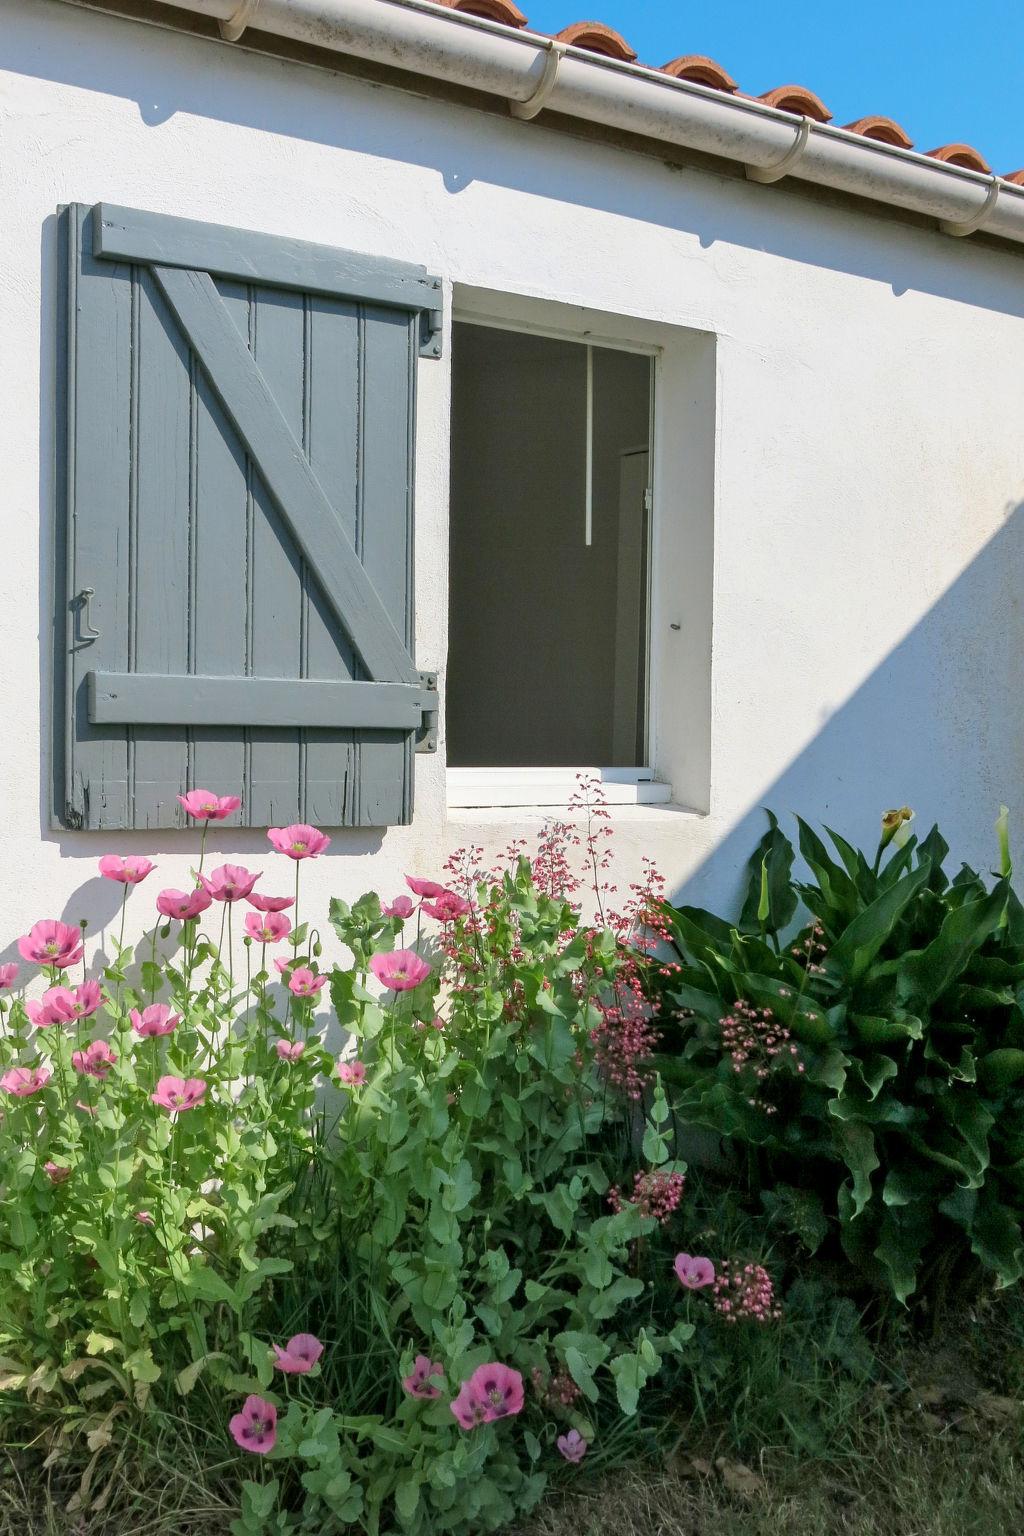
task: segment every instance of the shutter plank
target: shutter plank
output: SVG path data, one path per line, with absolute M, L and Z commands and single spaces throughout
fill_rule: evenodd
M 413 639 L 412 540 L 413 398 L 409 383 L 414 365 L 416 342 L 411 318 L 396 311 L 365 307 L 363 316 L 361 381 L 360 554 L 370 579 L 409 651 Z M 410 821 L 414 745 L 407 733 L 378 733 L 360 743 L 357 825 L 377 826 Z
M 253 534 L 250 598 L 252 606 L 251 673 L 258 677 L 302 677 L 303 628 L 300 558 L 285 524 L 259 473 L 253 482 L 256 511 Z M 304 305 L 302 295 L 254 289 L 253 353 L 287 427 L 298 443 L 303 441 L 304 399 Z M 288 825 L 300 819 L 300 743 L 297 734 L 265 728 L 254 722 L 250 730 L 249 815 L 257 825 Z
M 202 675 L 246 675 L 248 655 L 248 581 L 250 532 L 253 510 L 246 457 L 201 368 L 193 362 L 195 443 L 192 671 Z M 243 809 L 228 818 L 226 824 L 248 824 L 248 745 L 244 728 L 221 727 L 193 729 L 191 783 L 218 793 L 242 795 Z M 241 335 L 248 334 L 250 308 L 248 290 L 240 285 L 224 286 L 222 302 Z
M 131 669 L 140 673 L 185 673 L 188 667 L 189 635 L 191 386 L 188 348 L 175 327 L 161 313 L 165 307 L 145 269 L 139 272 L 133 350 L 141 365 L 133 417 L 135 452 L 134 509 L 130 531 L 131 630 L 129 648 Z M 176 796 L 185 790 L 188 771 L 188 742 L 177 725 L 134 727 L 129 738 L 133 826 L 160 827 L 175 825 L 180 816 Z
M 128 666 L 128 599 L 127 524 L 123 515 L 131 496 L 131 351 L 133 283 L 130 267 L 97 262 L 92 255 L 91 213 L 83 207 L 69 209 L 78 276 L 70 283 L 69 304 L 74 337 L 69 358 L 69 525 L 72 531 L 69 602 L 86 586 L 94 587 L 89 616 L 100 637 L 91 641 L 73 640 L 70 677 L 73 732 L 66 795 L 71 823 L 98 830 L 131 826 L 128 793 L 128 744 L 123 729 L 89 726 L 84 677 L 96 665 L 118 671 Z M 85 613 L 80 613 L 73 633 L 80 638 L 85 632 Z
M 309 302 L 307 346 L 308 417 L 306 450 L 312 467 L 335 508 L 347 536 L 358 554 L 357 505 L 357 476 L 359 437 L 359 317 L 357 305 L 313 296 Z M 358 760 L 357 731 L 351 730 L 305 732 L 304 818 L 319 826 L 341 825 L 348 819 L 355 795 Z M 363 676 L 350 642 L 324 599 L 318 582 L 304 563 L 306 657 L 305 672 L 310 679 L 357 679 Z
M 416 681 L 415 670 L 401 636 L 342 530 L 337 517 L 280 412 L 265 379 L 226 312 L 209 274 L 155 266 L 154 274 L 213 387 L 304 555 L 309 559 L 331 603 L 351 637 L 373 681 Z M 401 312 L 381 311 L 394 316 L 402 332 L 411 333 L 412 321 Z

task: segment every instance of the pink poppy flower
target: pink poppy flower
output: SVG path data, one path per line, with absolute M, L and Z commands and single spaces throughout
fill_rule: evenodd
M 431 1383 L 431 1378 L 444 1378 L 443 1364 L 439 1362 L 432 1362 L 429 1357 L 421 1354 L 416 1356 L 412 1372 L 402 1380 L 402 1387 L 408 1395 L 421 1399 L 435 1399 L 441 1396 L 441 1389 Z
M 240 807 L 241 801 L 238 796 L 219 796 L 207 790 L 198 788 L 177 797 L 188 815 L 201 820 L 222 820 Z
M 462 1385 L 458 1394 L 450 1403 L 450 1410 L 455 1417 L 461 1429 L 471 1431 L 487 1420 L 487 1405 L 474 1390 L 469 1380 Z
M 405 895 L 400 895 L 389 903 L 382 903 L 382 913 L 387 916 L 400 918 L 404 921 L 411 917 L 414 910 L 414 904 L 411 898 Z
M 74 1051 L 71 1058 L 73 1067 L 81 1074 L 103 1081 L 118 1058 L 104 1039 L 93 1040 L 84 1050 Z
M 684 1253 L 678 1253 L 674 1261 L 674 1270 L 681 1284 L 688 1289 L 698 1289 L 714 1283 L 715 1278 L 715 1267 L 708 1258 L 691 1256 Z
M 317 857 L 329 846 L 331 839 L 316 828 L 307 824 L 293 824 L 284 828 L 270 828 L 266 835 L 276 850 L 295 860 Z
M 286 1040 L 278 1040 L 275 1044 L 276 1053 L 281 1060 L 293 1063 L 300 1059 L 305 1049 L 305 1043 L 301 1041 L 295 1042 L 290 1042 Z
M 287 1341 L 287 1345 L 283 1347 L 274 1344 L 275 1364 L 285 1374 L 306 1374 L 315 1366 L 323 1353 L 324 1345 L 312 1334 L 297 1334 Z
M 273 1405 L 256 1395 L 248 1395 L 241 1411 L 229 1419 L 229 1429 L 233 1439 L 239 1447 L 256 1454 L 265 1454 L 273 1449 L 277 1436 L 276 1430 L 277 1410 Z
M 27 1097 L 42 1089 L 50 1079 L 51 1073 L 47 1068 L 39 1066 L 35 1068 L 15 1067 L 6 1071 L 0 1079 L 0 1087 L 13 1096 Z
M 286 958 L 274 958 L 274 964 L 280 974 L 287 978 L 292 969 L 296 965 L 296 961 L 294 957 Z
M 472 908 L 470 903 L 451 891 L 445 890 L 433 903 L 424 899 L 421 910 L 431 917 L 446 924 L 470 912 Z
M 518 1371 L 498 1363 L 488 1363 L 477 1368 L 469 1379 L 469 1384 L 487 1407 L 486 1421 L 490 1422 L 497 1419 L 518 1414 L 524 1406 L 524 1393 L 522 1376 Z
M 147 1038 L 169 1035 L 180 1021 L 180 1015 L 173 1013 L 170 1007 L 164 1004 L 151 1004 L 142 1010 L 132 1009 L 129 1013 L 133 1028 L 140 1037 Z
M 199 878 L 204 889 L 216 901 L 235 902 L 249 896 L 256 882 L 261 876 L 261 872 L 253 873 L 241 866 L 225 864 L 212 871 L 210 876 L 200 875 Z
M 584 1458 L 588 1449 L 588 1443 L 576 1429 L 572 1429 L 567 1433 L 556 1437 L 556 1447 L 565 1460 L 574 1464 L 579 1464 Z
M 100 872 L 105 878 L 125 884 L 138 884 L 155 868 L 153 862 L 143 857 L 109 854 L 100 858 L 98 864 Z
M 411 990 L 421 984 L 430 973 L 430 966 L 412 950 L 404 949 L 372 955 L 369 968 L 383 985 L 395 991 Z
M 88 981 L 73 989 L 61 986 L 48 989 L 40 1000 L 27 1000 L 25 1006 L 30 1021 L 38 1028 L 56 1024 L 71 1023 L 90 1016 L 96 1012 L 102 1001 L 102 993 L 98 982 Z
M 174 1076 L 165 1075 L 158 1080 L 155 1092 L 150 1096 L 153 1103 L 173 1114 L 188 1110 L 198 1105 L 204 1097 L 207 1086 L 205 1081 L 195 1078 L 185 1080 Z
M 290 896 L 271 897 L 254 891 L 246 898 L 249 904 L 259 912 L 268 913 L 276 913 L 284 911 L 293 906 L 294 898 Z
M 366 1065 L 359 1060 L 339 1062 L 338 1073 L 340 1081 L 347 1086 L 361 1087 L 365 1084 L 367 1073 Z
M 57 920 L 41 920 L 33 925 L 29 933 L 18 940 L 18 948 L 23 958 L 35 964 L 65 969 L 79 962 L 84 954 L 84 947 L 81 941 L 81 930 Z
M 405 879 L 407 884 L 414 894 L 427 899 L 434 900 L 445 893 L 446 889 L 443 885 L 427 880 L 418 879 L 407 875 Z
M 40 1000 L 29 999 L 24 1003 L 28 1018 L 35 1028 L 42 1028 L 67 1022 L 64 1015 L 56 1009 L 53 992 L 68 992 L 68 996 L 74 996 L 66 988 L 48 990 Z
M 488 1363 L 477 1368 L 467 1382 L 463 1384 L 457 1397 L 451 1404 L 451 1410 L 462 1428 L 468 1430 L 482 1423 L 487 1423 L 518 1414 L 522 1410 L 524 1399 L 522 1375 L 517 1371 L 498 1363 Z
M 295 995 L 301 997 L 317 997 L 322 989 L 327 983 L 329 978 L 323 975 L 316 976 L 308 967 L 298 967 L 292 971 L 288 979 L 288 988 Z
M 135 1220 L 141 1225 L 149 1227 L 155 1226 L 154 1218 L 150 1212 L 145 1210 L 141 1210 L 135 1213 Z
M 156 900 L 157 910 L 164 916 L 182 921 L 193 920 L 210 907 L 212 898 L 206 889 L 200 886 L 189 892 L 184 892 L 171 887 L 161 891 Z
M 44 1165 L 44 1170 L 53 1185 L 59 1185 L 66 1181 L 71 1175 L 71 1168 L 63 1165 L 59 1165 L 52 1161 L 47 1161 Z
M 244 921 L 245 932 L 255 941 L 265 944 L 275 943 L 285 938 L 291 931 L 292 926 L 290 920 L 281 913 L 270 913 L 262 914 L 256 911 L 246 913 Z
M 18 974 L 19 966 L 15 963 L 11 962 L 0 965 L 0 990 L 9 989 L 13 984 Z

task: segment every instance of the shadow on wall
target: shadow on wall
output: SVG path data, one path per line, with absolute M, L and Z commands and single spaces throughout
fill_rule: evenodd
M 1024 503 L 1007 508 L 1006 522 L 956 580 L 846 702 L 824 720 L 819 731 L 673 895 L 679 902 L 709 907 L 726 915 L 737 914 L 745 865 L 765 827 L 764 807 L 775 811 L 789 836 L 795 836 L 794 811 L 813 823 L 825 822 L 854 842 L 872 850 L 878 840 L 880 815 L 889 807 L 909 804 L 916 812 L 915 831 L 921 835 L 936 821 L 951 843 L 950 870 L 964 861 L 985 872 L 998 861 L 994 825 L 1001 803 L 1011 808 L 1011 830 L 1019 857 L 1024 849 Z M 871 625 L 871 561 L 885 560 L 886 550 L 876 550 L 850 578 L 864 585 L 863 624 Z M 799 602 L 799 582 L 778 600 Z
M 885 217 L 885 237 L 880 239 L 878 217 L 825 204 L 820 194 L 793 186 L 761 188 L 736 177 L 682 167 L 672 181 L 666 181 L 664 160 L 631 152 L 629 174 L 609 174 L 609 148 L 531 123 L 513 123 L 496 97 L 494 115 L 473 110 L 474 132 L 466 132 L 466 118 L 447 103 L 415 95 L 418 77 L 410 74 L 408 93 L 316 67 L 293 66 L 215 40 L 190 37 L 93 12 L 53 8 L 54 46 L 42 46 L 43 29 L 18 17 L 5 24 L 5 69 L 136 103 L 141 120 L 157 133 L 176 117 L 210 119 L 387 161 L 415 163 L 437 172 L 447 193 L 457 195 L 478 182 L 694 234 L 705 249 L 720 241 L 888 284 L 896 296 L 914 290 L 1020 316 L 1024 314 L 1024 290 L 1016 264 L 1002 252 Z M 219 154 L 221 174 L 261 191 L 258 151 L 251 141 L 235 139 Z M 400 233 L 407 219 L 393 216 L 383 197 L 374 212 L 395 248 L 383 252 L 436 265 L 445 246 L 441 221 L 435 248 L 410 255 Z M 345 176 L 334 176 L 316 195 L 346 203 Z M 82 115 L 77 132 L 88 132 L 88 116 Z M 422 114 L 433 110 L 428 132 Z M 94 196 L 104 197 L 101 175 Z M 189 216 L 184 203 L 173 211 Z

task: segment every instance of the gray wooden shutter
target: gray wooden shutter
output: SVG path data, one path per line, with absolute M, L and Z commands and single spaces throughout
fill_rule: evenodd
M 387 825 L 411 819 L 414 745 L 433 747 L 437 681 L 417 673 L 413 659 L 412 562 L 413 448 L 417 357 L 440 355 L 441 284 L 420 268 L 278 238 L 99 204 L 62 210 L 65 292 L 59 474 L 54 813 L 57 824 L 94 829 L 180 826 L 178 794 L 195 785 L 243 796 L 238 822 L 255 828 L 303 819 L 323 825 Z

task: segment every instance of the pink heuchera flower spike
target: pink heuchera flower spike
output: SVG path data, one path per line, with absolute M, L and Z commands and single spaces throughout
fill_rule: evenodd
M 305 1374 L 312 1370 L 323 1354 L 324 1346 L 316 1337 L 310 1334 L 298 1334 L 289 1339 L 285 1347 L 274 1344 L 275 1362 L 278 1369 L 287 1374 Z
M 222 820 L 240 807 L 241 801 L 239 796 L 219 796 L 205 789 L 197 788 L 177 797 L 180 803 L 189 815 L 199 820 Z
M 286 1040 L 278 1040 L 275 1044 L 276 1053 L 281 1060 L 293 1063 L 300 1059 L 305 1049 L 305 1043 L 301 1041 L 295 1042 L 290 1042 Z
M 576 1429 L 571 1429 L 568 1433 L 558 1436 L 556 1440 L 556 1447 L 565 1460 L 574 1464 L 579 1464 L 584 1458 L 588 1449 L 588 1443 Z
M 14 961 L 0 965 L 0 990 L 5 990 L 10 988 L 13 984 L 18 974 L 19 966 Z
M 52 1184 L 59 1185 L 66 1181 L 71 1175 L 71 1168 L 64 1165 L 59 1165 L 52 1161 L 47 1161 L 44 1165 L 44 1171 Z
M 103 1081 L 118 1058 L 104 1039 L 93 1040 L 84 1050 L 74 1051 L 71 1058 L 73 1067 L 81 1074 Z
M 169 1035 L 180 1021 L 180 1015 L 173 1013 L 170 1007 L 164 1004 L 151 1004 L 142 1010 L 132 1009 L 130 1015 L 133 1029 L 140 1037 L 147 1038 Z
M 411 917 L 414 910 L 414 904 L 411 898 L 405 895 L 400 895 L 389 903 L 382 903 L 381 909 L 383 914 L 390 917 L 398 917 L 404 921 Z
M 347 1086 L 353 1086 L 360 1087 L 364 1085 L 367 1077 L 367 1070 L 365 1064 L 359 1060 L 339 1062 L 338 1073 L 340 1081 Z
M 153 862 L 143 857 L 110 854 L 101 857 L 98 863 L 100 872 L 105 878 L 125 884 L 138 884 L 155 868 Z
M 446 887 L 438 883 L 413 877 L 406 875 L 406 882 L 410 889 L 418 896 L 433 900 L 445 894 Z
M 41 920 L 33 925 L 29 933 L 18 940 L 18 948 L 23 958 L 35 964 L 65 969 L 77 963 L 82 959 L 84 947 L 81 941 L 81 930 L 57 920 Z
M 173 1114 L 179 1113 L 197 1106 L 203 1099 L 207 1086 L 205 1081 L 195 1078 L 185 1080 L 177 1077 L 165 1075 L 158 1080 L 155 1092 L 150 1096 L 153 1103 Z
M 244 925 L 246 934 L 254 940 L 264 944 L 276 943 L 285 938 L 291 931 L 291 921 L 281 913 L 270 913 L 262 914 L 256 910 L 245 914 Z
M 421 984 L 430 973 L 430 966 L 413 950 L 404 949 L 374 954 L 370 960 L 370 969 L 383 985 L 395 991 L 411 990 Z
M 157 910 L 164 916 L 184 921 L 194 919 L 209 908 L 212 902 L 212 896 L 200 885 L 192 891 L 186 892 L 171 888 L 161 891 L 156 900 Z
M 199 875 L 202 886 L 215 901 L 235 902 L 248 897 L 261 876 L 261 872 L 253 873 L 241 866 L 225 864 L 212 871 L 209 876 Z
M 308 967 L 298 967 L 291 972 L 288 981 L 288 988 L 295 995 L 301 997 L 317 997 L 322 989 L 327 983 L 329 978 L 324 975 L 315 975 Z
M 284 828 L 270 828 L 267 833 L 268 838 L 276 850 L 295 860 L 317 857 L 330 845 L 331 839 L 316 828 L 307 824 L 293 824 Z
M 42 1066 L 34 1068 L 17 1067 L 7 1070 L 0 1079 L 0 1088 L 13 1096 L 27 1097 L 41 1090 L 51 1078 L 51 1072 Z
M 674 1260 L 674 1270 L 681 1284 L 688 1289 L 699 1289 L 714 1283 L 715 1277 L 715 1268 L 709 1258 L 679 1253 Z
M 429 1356 L 416 1355 L 412 1372 L 402 1380 L 402 1387 L 408 1395 L 421 1399 L 435 1399 L 441 1396 L 441 1389 L 432 1383 L 431 1378 L 445 1379 L 443 1363 L 430 1361 Z
M 273 1449 L 277 1436 L 276 1428 L 277 1410 L 271 1403 L 256 1395 L 246 1397 L 242 1410 L 229 1419 L 229 1430 L 235 1442 L 243 1449 L 256 1454 L 265 1454 Z
M 272 897 L 254 891 L 246 898 L 250 906 L 263 913 L 276 913 L 284 911 L 293 906 L 295 899 L 291 896 Z

